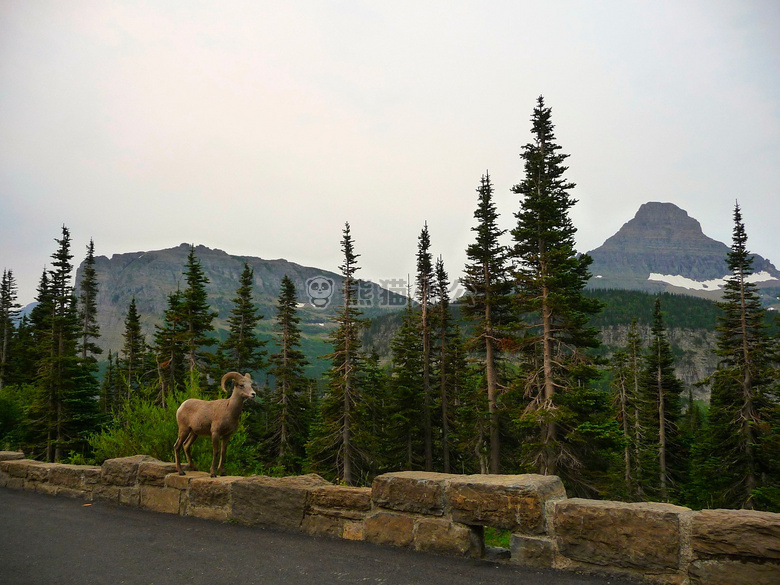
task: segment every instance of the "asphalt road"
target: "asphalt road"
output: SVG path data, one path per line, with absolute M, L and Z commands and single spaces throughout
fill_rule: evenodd
M 277 585 L 381 584 L 386 585 L 489 585 L 638 585 L 633 581 L 552 571 L 532 571 L 489 562 L 445 557 L 334 539 L 323 538 L 156 513 L 100 503 L 85 506 L 83 501 L 0 488 L 0 585 L 63 585 L 137 584 L 142 585 L 247 585 L 252 584 Z

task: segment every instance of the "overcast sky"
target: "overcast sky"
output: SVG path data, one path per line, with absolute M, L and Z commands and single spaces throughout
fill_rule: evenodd
M 530 139 L 530 115 L 540 93 L 551 108 L 558 142 L 570 157 L 567 178 L 577 184 L 572 212 L 580 252 L 598 247 L 649 201 L 672 201 L 700 221 L 706 234 L 730 244 L 734 201 L 742 206 L 751 250 L 780 264 L 780 4 L 775 0 L 633 2 L 427 1 L 156 1 L 141 2 L 0 0 L 0 267 L 15 271 L 21 302 L 30 302 L 64 223 L 72 232 L 75 264 L 82 261 L 90 237 L 100 255 L 173 247 L 185 242 L 268 259 L 280 258 L 337 271 L 343 222 L 350 221 L 364 279 L 402 278 L 414 271 L 417 236 L 427 220 L 434 254 L 441 254 L 453 279 L 462 273 L 481 174 L 490 170 L 504 226 L 511 227 L 520 202 L 509 190 L 522 179 L 521 149 Z

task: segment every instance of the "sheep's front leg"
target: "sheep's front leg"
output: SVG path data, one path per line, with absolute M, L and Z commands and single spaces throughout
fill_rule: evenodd
M 184 430 L 179 432 L 179 434 L 174 446 L 174 454 L 176 469 L 179 475 L 185 475 L 185 473 L 182 469 L 180 462 L 180 451 L 183 445 L 189 434 L 189 429 Z
M 218 471 L 219 475 L 224 475 L 225 471 L 224 470 L 224 465 L 226 461 L 226 453 L 227 447 L 230 437 L 224 437 L 221 441 L 220 459 L 219 460 Z
M 211 478 L 216 477 L 215 469 L 217 460 L 217 456 L 219 449 L 219 445 L 220 439 L 217 434 L 212 434 L 212 459 L 210 471 Z M 221 466 L 221 459 L 220 464 Z

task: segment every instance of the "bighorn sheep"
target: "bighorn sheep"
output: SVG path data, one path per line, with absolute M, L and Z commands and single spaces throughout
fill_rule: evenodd
M 181 475 L 185 475 L 180 463 L 180 451 L 183 446 L 189 469 L 196 470 L 191 458 L 190 448 L 198 436 L 211 436 L 213 449 L 210 476 L 216 478 L 215 467 L 218 450 L 221 446 L 218 469 L 220 475 L 224 475 L 224 464 L 228 441 L 237 429 L 240 415 L 244 401 L 255 397 L 256 393 L 249 373 L 242 375 L 236 372 L 229 372 L 222 377 L 221 384 L 223 391 L 227 392 L 225 385 L 227 380 L 233 380 L 233 390 L 229 399 L 221 399 L 209 401 L 197 399 L 188 399 L 181 404 L 176 413 L 178 428 L 178 438 L 174 446 L 176 470 Z

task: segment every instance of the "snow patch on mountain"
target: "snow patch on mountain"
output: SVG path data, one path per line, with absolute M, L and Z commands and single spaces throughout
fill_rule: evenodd
M 727 279 L 731 275 L 727 275 L 719 279 L 715 279 L 704 281 L 698 281 L 679 275 L 670 275 L 655 273 L 651 273 L 648 277 L 647 281 L 663 282 L 674 286 L 691 290 L 710 291 L 715 291 L 723 288 Z M 756 283 L 776 280 L 776 278 L 766 271 L 763 271 L 746 276 L 746 282 Z

